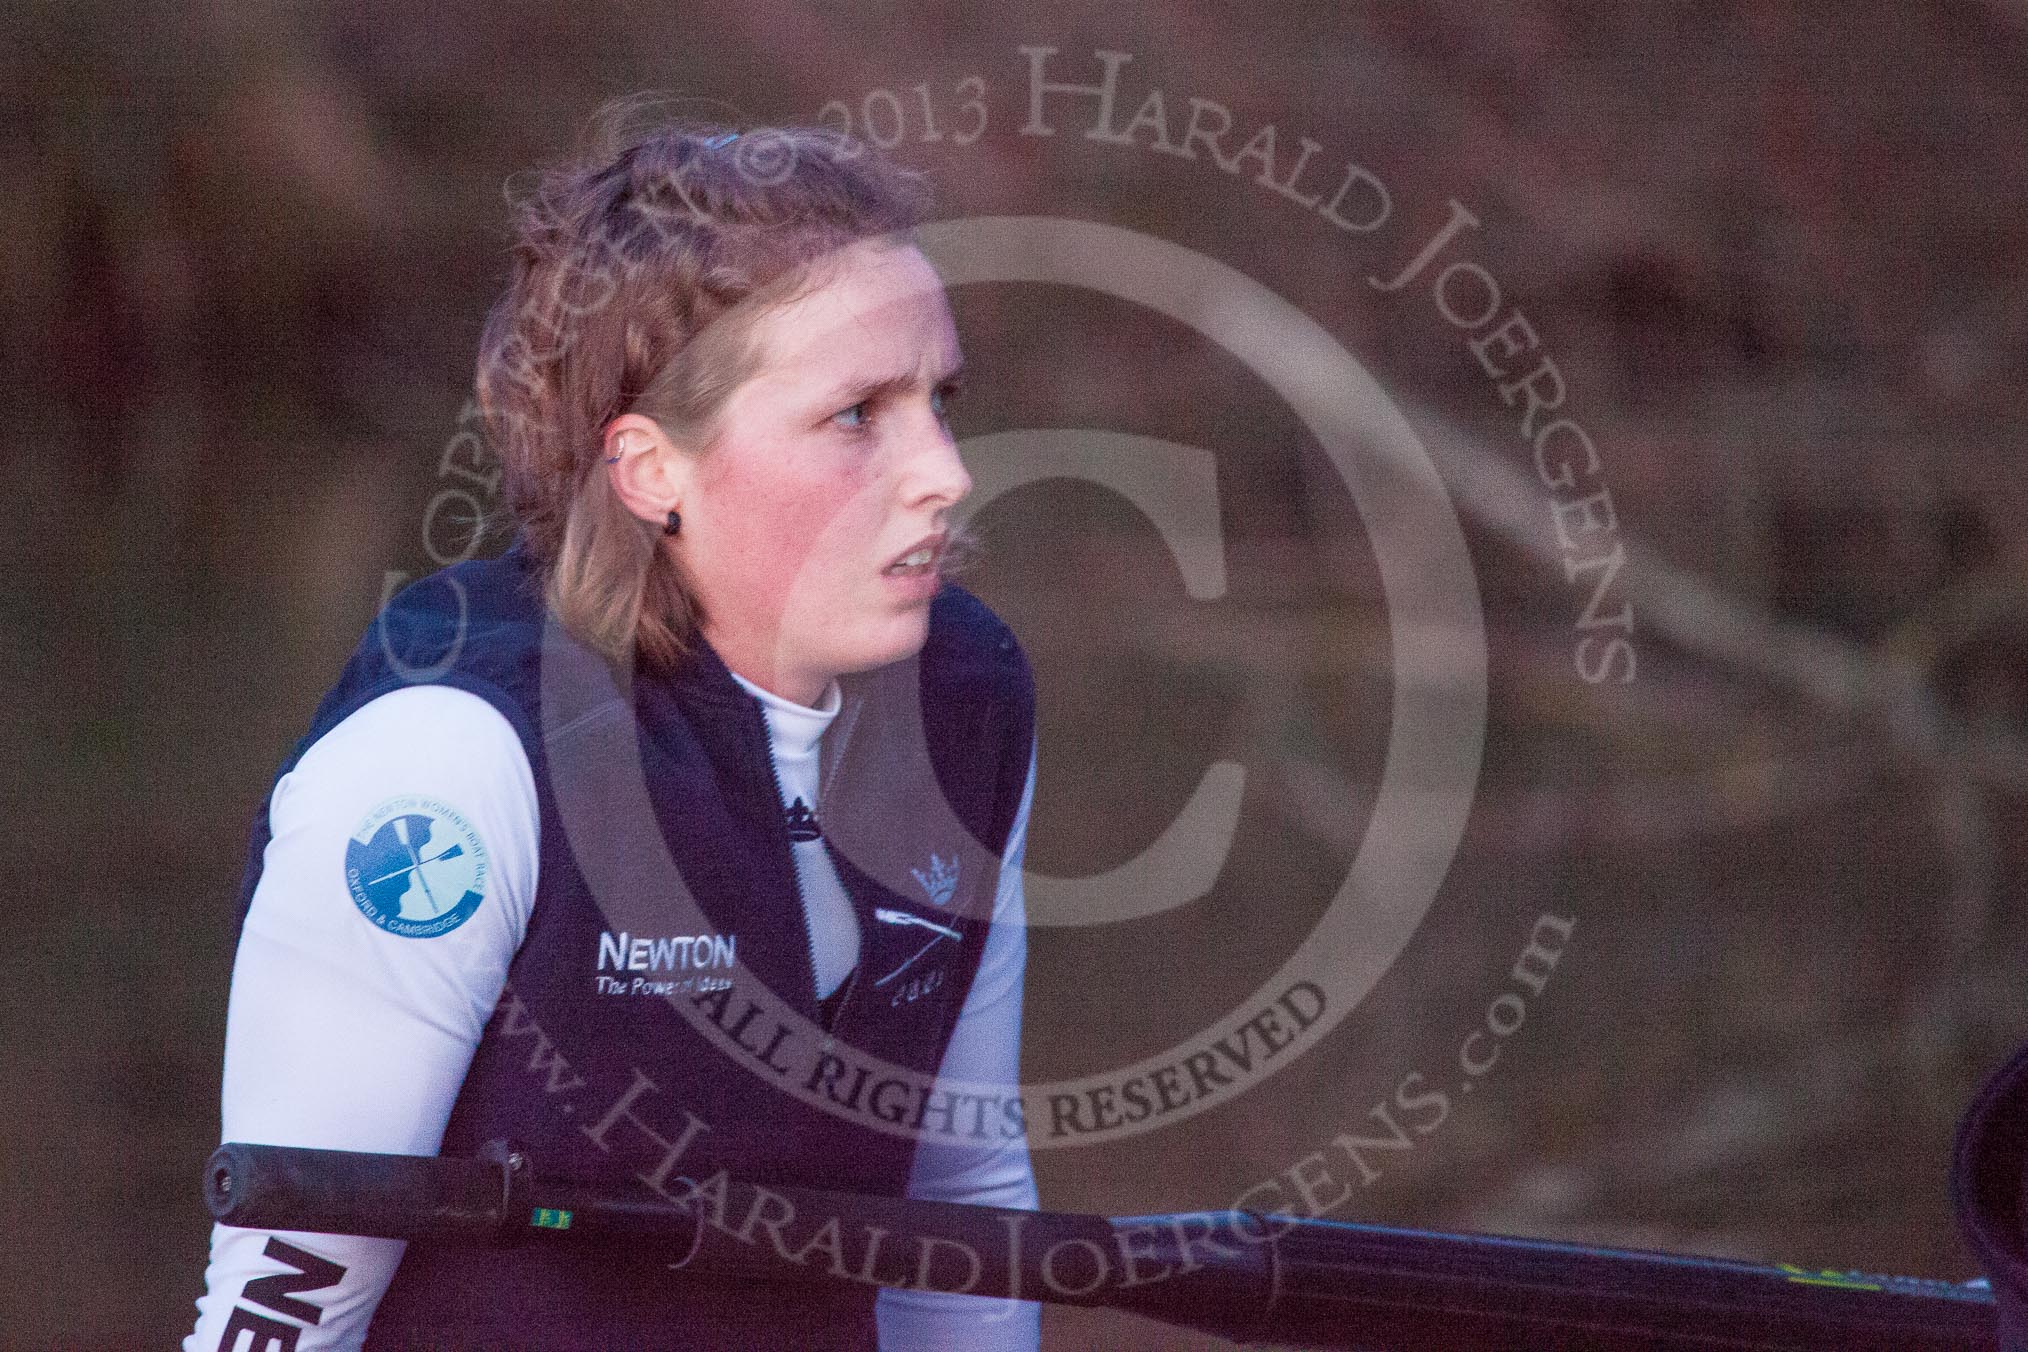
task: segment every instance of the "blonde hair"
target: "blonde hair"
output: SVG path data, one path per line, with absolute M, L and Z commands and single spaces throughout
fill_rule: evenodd
M 758 358 L 748 341 L 753 318 L 810 283 L 813 263 L 856 241 L 889 237 L 908 243 L 928 206 L 922 177 L 828 131 L 796 128 L 734 133 L 730 128 L 688 121 L 632 126 L 645 105 L 638 97 L 610 104 L 596 115 L 590 151 L 544 174 L 516 205 L 511 278 L 485 322 L 477 360 L 476 394 L 489 436 L 502 462 L 504 494 L 530 552 L 545 570 L 546 601 L 573 635 L 616 661 L 636 649 L 649 664 L 666 667 L 681 658 L 702 618 L 697 597 L 660 541 L 660 528 L 628 511 L 601 470 L 604 428 L 622 413 L 641 412 L 688 452 L 708 445 L 726 398 L 752 373 Z

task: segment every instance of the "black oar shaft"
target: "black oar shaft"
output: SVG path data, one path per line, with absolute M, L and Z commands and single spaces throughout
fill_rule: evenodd
M 220 1148 L 207 1171 L 207 1199 L 219 1220 L 238 1226 L 482 1242 L 625 1243 L 657 1250 L 681 1271 L 728 1274 L 759 1282 L 853 1282 L 1126 1309 L 1184 1327 L 1287 1346 L 1390 1352 L 1440 1347 L 1452 1352 L 1678 1352 L 1724 1348 L 1780 1352 L 1996 1352 L 1994 1304 L 1986 1293 L 1942 1282 L 1819 1273 L 1693 1257 L 1226 1212 L 1114 1218 L 1001 1209 L 750 1184 L 718 1176 L 691 1190 L 683 1207 L 639 1193 L 536 1177 L 525 1158 L 500 1144 L 476 1160 L 430 1159 L 231 1144 Z

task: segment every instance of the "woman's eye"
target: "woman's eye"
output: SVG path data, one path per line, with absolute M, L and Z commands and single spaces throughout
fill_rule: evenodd
M 847 430 L 861 430 L 870 422 L 870 401 L 861 401 L 833 415 L 833 422 Z
M 955 382 L 935 387 L 930 396 L 931 406 L 936 417 L 940 420 L 947 418 L 949 402 L 959 394 L 959 387 Z

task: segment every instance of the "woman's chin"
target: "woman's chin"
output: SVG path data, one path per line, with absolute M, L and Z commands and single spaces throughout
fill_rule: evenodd
M 920 651 L 927 639 L 928 627 L 928 606 L 923 606 L 892 617 L 858 636 L 839 660 L 845 664 L 838 667 L 840 673 L 871 670 L 911 658 Z

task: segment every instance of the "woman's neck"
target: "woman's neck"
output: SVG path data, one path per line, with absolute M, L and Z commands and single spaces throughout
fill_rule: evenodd
M 838 710 L 842 696 L 834 679 L 827 680 L 817 693 L 807 700 L 791 698 L 752 680 L 736 670 L 731 673 L 742 687 L 762 698 L 764 704 L 780 709 L 792 716 L 816 716 L 827 722 Z
M 753 685 L 792 703 L 812 708 L 822 700 L 832 678 L 829 673 L 805 672 L 791 669 L 778 661 L 771 642 L 756 644 L 742 641 L 741 636 L 707 625 L 702 633 L 727 669 Z
M 812 709 L 823 702 L 831 682 L 829 675 L 791 672 L 781 668 L 742 659 L 737 655 L 720 651 L 719 655 L 731 672 L 746 682 L 792 704 Z

